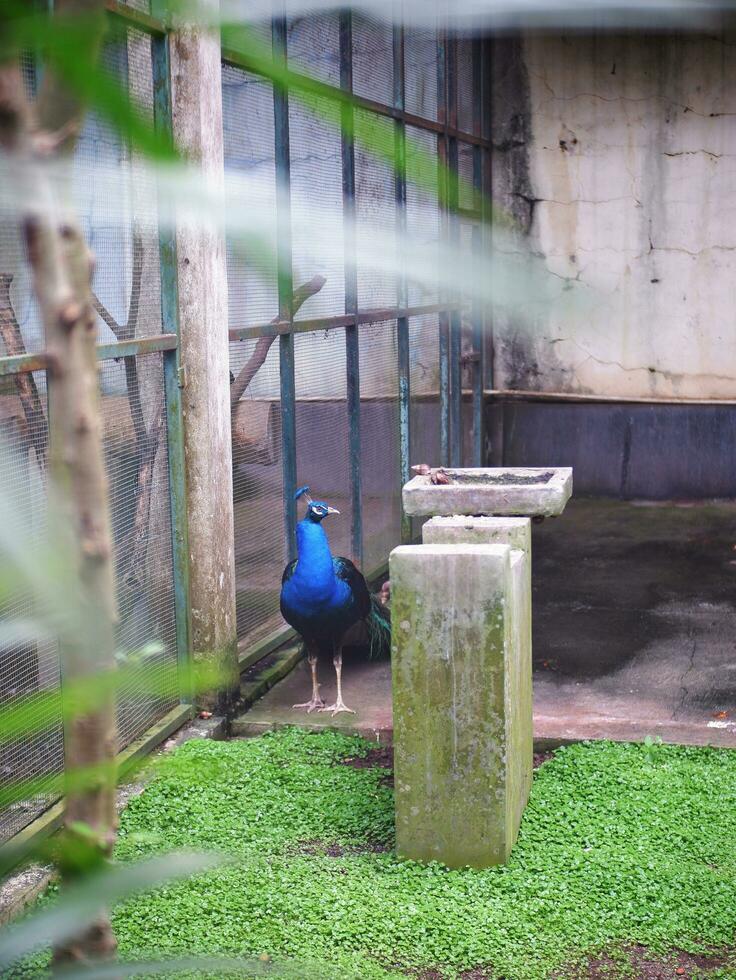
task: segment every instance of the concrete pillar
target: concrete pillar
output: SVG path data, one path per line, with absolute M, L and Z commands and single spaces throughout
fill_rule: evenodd
M 224 699 L 238 687 L 234 551 L 231 422 L 229 391 L 228 301 L 224 235 L 221 228 L 182 224 L 177 228 L 177 279 L 182 362 L 185 371 L 183 401 L 189 527 L 192 642 L 196 657 L 207 657 L 222 668 Z M 200 165 L 203 179 L 215 185 L 224 181 L 220 44 L 217 30 L 208 31 L 183 25 L 170 35 L 174 136 L 184 155 Z M 209 702 L 220 700 L 213 694 Z
M 531 521 L 529 517 L 450 516 L 432 518 L 423 525 L 423 542 L 430 544 L 508 544 L 512 549 L 510 558 L 514 655 L 510 658 L 508 681 L 513 695 L 509 700 L 510 717 L 508 726 L 510 783 L 517 788 L 513 802 L 512 826 L 515 839 L 531 787 L 533 772 L 533 695 L 532 672 L 531 567 Z
M 484 867 L 505 862 L 515 841 L 528 787 L 523 777 L 524 766 L 515 761 L 516 746 L 531 742 L 530 721 L 516 703 L 520 654 L 525 626 L 516 619 L 523 610 L 514 600 L 526 570 L 522 552 L 505 544 L 427 544 L 395 548 L 389 561 L 392 590 L 392 651 L 397 849 L 401 856 L 422 861 L 437 860 L 451 867 Z

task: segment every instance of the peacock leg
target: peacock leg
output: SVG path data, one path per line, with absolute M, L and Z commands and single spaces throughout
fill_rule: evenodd
M 333 657 L 333 663 L 335 668 L 337 685 L 337 696 L 336 701 L 332 704 L 318 709 L 323 712 L 329 712 L 333 715 L 341 712 L 356 713 L 353 709 L 348 708 L 345 704 L 342 697 L 341 679 L 342 665 L 342 649 L 338 648 Z
M 312 696 L 310 700 L 306 702 L 292 705 L 293 709 L 306 709 L 306 713 L 310 713 L 314 710 L 322 710 L 324 707 L 324 701 L 319 694 L 319 684 L 317 678 L 317 669 L 318 659 L 316 655 L 309 653 L 307 659 L 311 669 L 312 689 Z

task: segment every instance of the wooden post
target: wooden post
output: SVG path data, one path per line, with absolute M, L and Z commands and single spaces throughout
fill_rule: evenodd
M 179 224 L 176 235 L 178 314 L 183 374 L 181 379 L 187 491 L 193 657 L 209 660 L 221 670 L 220 689 L 203 698 L 207 706 L 225 710 L 237 694 L 238 682 L 232 475 L 231 413 L 229 379 L 228 305 L 225 242 L 221 228 Z M 170 51 L 173 129 L 176 144 L 186 157 L 200 164 L 203 181 L 224 182 L 220 45 L 217 31 L 180 23 L 170 37 Z

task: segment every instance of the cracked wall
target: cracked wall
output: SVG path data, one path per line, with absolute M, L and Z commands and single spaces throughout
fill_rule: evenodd
M 733 195 L 736 141 L 736 35 L 688 36 L 670 34 L 653 37 L 637 35 L 563 36 L 538 35 L 501 39 L 494 43 L 494 192 L 497 202 L 514 215 L 521 232 L 552 274 L 564 278 L 570 295 L 582 301 L 575 315 L 557 308 L 526 318 L 494 316 L 494 386 L 640 397 L 733 398 L 736 375 L 736 347 L 730 342 L 736 305 L 736 199 Z

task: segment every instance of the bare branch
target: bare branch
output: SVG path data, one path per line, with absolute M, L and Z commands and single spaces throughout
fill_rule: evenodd
M 254 351 L 233 382 L 230 389 L 231 409 L 235 408 L 243 394 L 266 359 L 271 346 L 276 338 L 272 337 L 261 337 L 257 342 Z M 296 314 L 308 299 L 317 294 L 326 283 L 326 279 L 321 275 L 317 275 L 294 291 L 292 302 L 292 316 Z M 272 322 L 277 323 L 280 319 L 276 317 Z
M 53 145 L 58 133 L 67 133 L 57 152 L 72 153 L 84 110 L 49 65 L 45 72 L 35 118 L 24 92 L 18 63 L 0 65 L 0 142 L 8 152 L 11 182 L 19 201 L 26 202 L 22 225 L 36 295 L 45 330 L 50 392 L 54 404 L 49 433 L 49 526 L 64 551 L 70 585 L 83 609 L 74 630 L 63 630 L 58 641 L 63 673 L 69 680 L 114 668 L 116 611 L 111 529 L 98 400 L 95 309 L 91 293 L 91 257 L 77 222 L 61 205 L 49 182 L 40 147 Z M 94 708 L 65 719 L 64 737 L 65 762 L 69 771 L 102 764 L 106 775 L 83 789 L 68 784 L 65 800 L 66 833 L 100 857 L 111 855 L 116 829 L 115 792 L 116 727 L 113 694 L 101 696 Z M 108 915 L 102 911 L 92 928 L 81 927 L 79 936 L 53 950 L 56 964 L 112 956 L 116 946 Z M 97 58 L 105 26 L 105 0 L 56 0 L 56 15 L 90 14 L 98 29 L 89 31 L 75 56 L 92 65 Z M 88 827 L 83 841 L 78 833 L 80 825 Z
M 42 470 L 46 469 L 48 438 L 48 430 L 47 419 L 33 374 L 29 372 L 19 372 L 14 375 L 15 384 L 28 427 L 30 439 L 35 451 L 38 463 Z M 7 273 L 0 273 L 0 332 L 8 355 L 15 356 L 26 354 L 26 349 L 10 297 L 10 287 L 14 275 Z
M 92 293 L 92 299 L 95 310 L 112 332 L 117 340 L 121 339 L 122 328 L 99 299 L 94 291 Z

